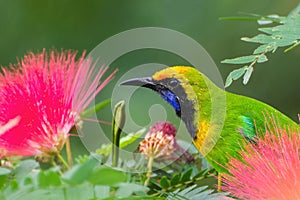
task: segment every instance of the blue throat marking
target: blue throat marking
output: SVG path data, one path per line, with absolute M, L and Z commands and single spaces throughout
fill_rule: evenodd
M 162 98 L 168 102 L 175 110 L 176 112 L 180 112 L 181 110 L 180 111 L 180 106 L 177 99 L 176 95 L 172 92 L 168 90 L 164 90 L 160 91 Z

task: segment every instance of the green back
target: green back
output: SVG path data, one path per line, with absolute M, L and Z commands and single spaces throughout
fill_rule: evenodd
M 212 150 L 208 153 L 206 157 L 210 164 L 214 166 L 217 170 L 223 172 L 228 172 L 221 166 L 225 166 L 231 156 L 232 157 L 239 158 L 239 152 L 245 141 L 246 142 L 256 142 L 257 137 L 263 137 L 267 130 L 273 127 L 274 123 L 282 128 L 288 127 L 291 128 L 300 128 L 297 124 L 285 115 L 279 111 L 272 107 L 264 103 L 254 99 L 247 97 L 226 92 L 226 114 L 225 123 L 219 139 L 217 143 Z

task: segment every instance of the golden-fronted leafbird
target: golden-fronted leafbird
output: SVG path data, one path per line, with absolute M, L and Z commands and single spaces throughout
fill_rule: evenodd
M 268 127 L 268 119 L 273 118 L 283 126 L 294 127 L 298 128 L 298 124 L 276 109 L 260 101 L 248 97 L 235 94 L 225 91 L 214 84 L 210 79 L 193 67 L 179 66 L 173 66 L 154 73 L 152 77 L 147 77 L 131 79 L 120 84 L 125 85 L 131 85 L 140 86 L 152 89 L 156 92 L 173 107 L 176 113 L 184 122 L 189 133 L 192 136 L 194 144 L 212 166 L 219 172 L 227 172 L 226 165 L 231 157 L 239 158 L 239 152 L 245 142 L 255 142 L 258 137 L 262 137 L 257 133 L 264 133 Z

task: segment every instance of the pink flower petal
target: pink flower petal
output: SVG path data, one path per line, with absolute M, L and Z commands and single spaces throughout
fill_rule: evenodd
M 253 144 L 245 144 L 245 150 L 241 152 L 242 160 L 232 159 L 231 160 L 228 166 L 228 170 L 232 175 L 225 174 L 224 179 L 224 185 L 223 189 L 230 192 L 235 196 L 242 199 L 279 199 L 281 200 L 300 199 L 300 159 L 299 155 L 300 145 L 300 132 L 283 129 L 276 126 L 273 130 L 266 133 L 265 137 L 258 140 L 257 145 Z
M 30 53 L 9 70 L 3 69 L 3 75 L 0 75 L 0 93 L 1 97 L 0 104 L 0 124 L 4 124 L 9 123 L 11 119 L 20 118 L 17 125 L 8 129 L 0 135 L 0 147 L 6 156 L 16 155 L 31 156 L 46 152 L 59 151 L 63 146 L 68 135 L 69 131 L 80 118 L 80 114 L 89 104 L 106 84 L 114 77 L 115 71 L 105 80 L 98 86 L 100 80 L 108 67 L 102 67 L 97 71 L 90 58 L 84 59 L 85 53 L 76 61 L 76 52 L 70 51 L 61 51 L 63 52 L 51 51 L 48 55 L 45 50 L 38 54 Z

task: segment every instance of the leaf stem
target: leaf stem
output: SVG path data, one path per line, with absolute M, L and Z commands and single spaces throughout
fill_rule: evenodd
M 67 158 L 69 166 L 72 166 L 73 164 L 72 154 L 71 150 L 70 141 L 70 137 L 68 136 L 66 140 L 66 150 Z
M 296 41 L 293 45 L 284 50 L 285 53 L 291 50 L 300 44 L 300 41 Z
M 147 170 L 146 179 L 144 183 L 144 186 L 148 186 L 150 179 L 150 177 L 152 173 L 152 168 L 154 159 L 154 155 L 150 156 L 148 161 Z
M 61 155 L 62 154 L 58 153 L 56 155 L 59 160 L 60 162 L 61 160 L 61 162 L 66 169 L 69 170 L 70 168 L 70 166 L 68 164 Z

